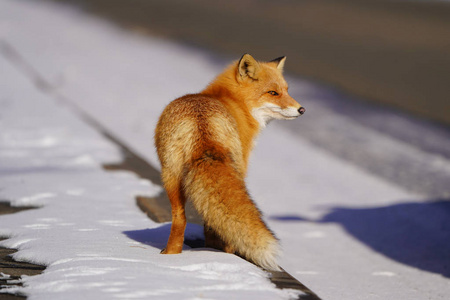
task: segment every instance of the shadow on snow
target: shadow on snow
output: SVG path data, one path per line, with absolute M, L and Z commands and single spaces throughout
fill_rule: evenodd
M 167 242 L 170 234 L 171 223 L 163 223 L 160 227 L 138 230 L 126 231 L 122 232 L 129 238 L 139 242 L 153 247 L 161 250 L 165 248 Z M 204 236 L 203 231 L 203 227 L 197 224 L 187 223 L 185 234 L 185 243 L 191 247 L 198 247 L 203 246 Z
M 437 200 L 423 203 L 408 203 L 396 204 L 384 207 L 360 208 L 335 207 L 320 220 L 312 221 L 297 215 L 272 216 L 270 219 L 287 222 L 302 222 L 337 223 L 344 227 L 347 232 L 376 251 L 398 262 L 424 270 L 440 274 L 446 277 L 450 277 L 450 200 Z

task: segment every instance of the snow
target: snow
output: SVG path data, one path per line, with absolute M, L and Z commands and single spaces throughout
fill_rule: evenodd
M 164 40 L 134 34 L 72 8 L 47 2 L 1 0 L 0 7 L 0 198 L 16 206 L 33 205 L 41 208 L 0 217 L 0 236 L 11 237 L 0 245 L 19 249 L 13 258 L 48 266 L 42 275 L 23 278 L 24 287 L 11 288 L 27 295 L 32 299 L 94 299 L 115 298 L 138 299 L 153 297 L 160 299 L 287 299 L 294 293 L 275 289 L 263 271 L 235 256 L 206 249 L 187 249 L 180 255 L 163 256 L 159 254 L 168 237 L 171 224 L 155 224 L 135 206 L 135 195 L 157 195 L 159 187 L 128 172 L 105 172 L 102 164 L 121 161 L 119 149 L 105 138 L 80 115 L 87 114 L 155 166 L 159 166 L 153 144 L 153 132 L 158 116 L 169 101 L 184 94 L 199 91 L 228 63 L 207 52 Z M 318 87 L 297 78 L 288 78 L 293 94 L 308 110 L 305 115 L 289 124 L 290 130 L 275 121 L 269 124 L 259 139 L 251 160 L 248 183 L 251 194 L 266 216 L 269 226 L 280 239 L 284 250 L 280 265 L 324 299 L 444 299 L 450 292 L 449 281 L 438 266 L 418 264 L 415 252 L 430 253 L 448 264 L 449 236 L 448 218 L 438 206 L 424 200 L 424 196 L 400 187 L 336 156 L 296 134 L 315 114 L 322 113 L 328 118 L 319 119 L 333 130 L 352 130 L 358 125 L 346 116 L 334 116 L 314 103 Z M 402 155 L 390 149 L 400 149 L 413 162 L 431 158 L 420 150 L 375 131 L 358 127 L 356 138 L 364 139 L 378 156 Z M 441 172 L 448 170 L 450 164 L 447 158 L 430 156 Z M 192 236 L 201 235 L 201 228 L 190 223 L 186 232 Z M 401 238 L 407 228 L 417 228 L 408 240 Z M 7 51 L 10 47 L 21 56 L 12 60 Z M 431 233 L 435 238 L 429 242 L 422 237 Z M 39 85 L 39 78 L 50 84 Z

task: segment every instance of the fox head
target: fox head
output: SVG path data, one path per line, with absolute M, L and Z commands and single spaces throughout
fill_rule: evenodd
M 237 64 L 236 72 L 235 76 L 238 83 L 240 92 L 252 115 L 263 128 L 270 120 L 279 119 L 289 120 L 294 119 L 304 113 L 305 109 L 288 94 L 288 85 L 285 80 L 282 73 L 286 58 L 285 56 L 276 59 L 269 62 L 258 62 L 250 54 L 244 54 Z

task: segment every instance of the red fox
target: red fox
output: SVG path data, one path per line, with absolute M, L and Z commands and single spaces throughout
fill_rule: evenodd
M 164 110 L 158 122 L 155 133 L 155 143 L 162 168 L 161 172 L 162 180 L 172 206 L 172 222 L 170 235 L 166 247 L 160 253 L 167 254 L 181 253 L 183 244 L 186 224 L 185 207 L 186 200 L 190 200 L 204 220 L 205 236 L 205 246 L 219 249 L 229 253 L 234 253 L 268 270 L 280 270 L 276 261 L 279 254 L 279 245 L 278 240 L 262 220 L 262 215 L 248 194 L 245 184 L 249 155 L 256 137 L 271 119 L 280 119 L 291 120 L 303 114 L 306 110 L 288 94 L 288 86 L 282 74 L 286 58 L 281 57 L 269 62 L 258 62 L 250 54 L 244 54 L 240 60 L 232 64 L 200 93 L 186 95 L 171 102 Z

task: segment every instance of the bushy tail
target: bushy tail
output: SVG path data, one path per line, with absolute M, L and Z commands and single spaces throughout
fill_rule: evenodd
M 268 270 L 280 270 L 276 261 L 280 251 L 278 241 L 274 235 L 267 227 L 261 217 L 261 213 L 250 198 L 246 190 L 242 177 L 225 157 L 221 156 L 206 155 L 192 163 L 185 174 L 183 185 L 185 194 L 204 219 L 205 224 L 210 227 L 223 241 L 227 245 L 242 257 Z

